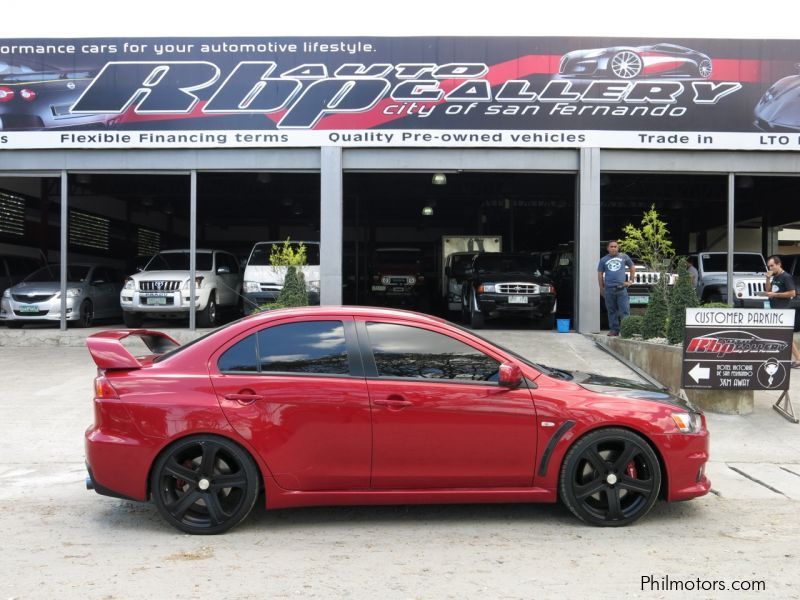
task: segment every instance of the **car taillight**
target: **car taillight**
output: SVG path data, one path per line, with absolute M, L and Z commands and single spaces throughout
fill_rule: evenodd
M 21 98 L 26 101 L 30 102 L 34 100 L 37 95 L 35 91 L 25 88 L 19 92 Z
M 3 86 L 5 87 L 0 87 L 0 102 L 6 102 L 11 101 L 14 97 L 14 92 L 11 88 Z
M 118 398 L 119 396 L 114 388 L 104 376 L 99 376 L 94 379 L 95 393 L 95 397 L 104 399 L 113 398 Z

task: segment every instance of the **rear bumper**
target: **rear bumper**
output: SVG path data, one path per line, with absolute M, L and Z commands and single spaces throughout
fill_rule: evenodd
M 150 466 L 157 452 L 158 440 L 132 436 L 128 433 L 117 429 L 107 430 L 92 425 L 85 431 L 85 448 L 86 464 L 94 489 L 98 494 L 146 502 L 148 498 L 147 482 Z

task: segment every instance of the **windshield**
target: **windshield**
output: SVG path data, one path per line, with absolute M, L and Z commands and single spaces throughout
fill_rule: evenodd
M 247 263 L 250 266 L 271 266 L 270 257 L 275 247 L 279 252 L 284 244 L 282 243 L 260 243 L 255 246 Z M 298 251 L 300 244 L 304 245 L 306 250 L 306 265 L 320 265 L 320 255 L 319 244 L 314 242 L 294 242 L 289 244 L 292 250 L 296 252 Z
M 392 250 L 390 251 L 376 251 L 376 261 L 382 265 L 403 265 L 417 263 L 421 260 L 421 252 L 417 250 Z
M 24 279 L 25 282 L 60 282 L 60 265 L 52 264 L 41 268 L 35 271 Z M 67 281 L 74 282 L 84 282 L 90 269 L 90 266 L 83 266 L 67 265 Z
M 186 252 L 174 252 L 162 253 L 154 255 L 143 271 L 158 271 L 162 270 L 175 271 L 186 271 L 190 270 L 189 259 L 190 261 L 190 254 L 187 250 Z M 196 252 L 196 271 L 210 271 L 212 268 L 212 254 L 209 252 Z
M 479 256 L 474 263 L 479 272 L 500 272 L 504 273 L 517 272 L 531 273 L 539 275 L 539 261 L 536 257 L 521 255 L 500 255 L 489 254 Z
M 465 271 L 470 265 L 475 255 L 470 254 L 468 255 L 463 255 L 453 256 L 451 269 L 453 277 L 465 277 Z
M 733 272 L 754 272 L 759 273 L 766 272 L 766 267 L 761 256 L 757 254 L 744 254 L 734 253 L 733 262 Z M 703 268 L 704 272 L 727 272 L 727 254 L 702 254 Z

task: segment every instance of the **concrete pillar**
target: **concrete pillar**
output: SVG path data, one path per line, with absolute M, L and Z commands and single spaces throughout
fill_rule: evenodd
M 733 306 L 733 257 L 735 249 L 735 173 L 728 173 L 728 180 L 727 191 L 728 195 L 727 212 L 727 302 L 729 306 Z
M 196 330 L 196 262 L 197 240 L 197 171 L 193 169 L 190 173 L 190 215 L 189 219 L 190 231 L 189 239 L 190 257 L 189 298 L 190 296 L 189 328 L 192 332 Z
M 573 305 L 576 309 L 576 328 L 581 334 L 600 331 L 600 299 L 596 273 L 600 255 L 600 148 L 582 148 L 580 152 L 576 215 L 575 249 L 576 267 L 575 296 Z
M 342 147 L 321 147 L 321 177 L 320 240 L 320 305 L 342 305 L 342 276 L 343 230 L 343 194 Z
M 67 171 L 63 170 L 60 175 L 60 220 L 61 224 L 60 235 L 60 330 L 64 332 L 67 328 L 66 313 L 67 260 L 68 244 L 68 178 Z

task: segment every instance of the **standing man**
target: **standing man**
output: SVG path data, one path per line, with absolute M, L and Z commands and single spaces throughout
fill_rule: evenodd
M 618 336 L 622 319 L 630 314 L 629 301 L 627 289 L 634 280 L 635 268 L 633 261 L 627 254 L 620 254 L 617 240 L 611 240 L 607 246 L 608 254 L 601 259 L 598 265 L 598 282 L 601 296 L 604 296 L 608 315 L 609 327 L 608 336 Z M 629 272 L 629 279 L 626 281 L 626 266 Z
M 781 260 L 778 256 L 772 255 L 767 260 L 767 265 L 768 271 L 766 277 L 766 295 L 769 300 L 771 308 L 778 309 L 787 309 L 791 308 L 791 299 L 796 296 L 796 287 L 793 277 L 788 273 L 783 270 Z M 793 340 L 792 345 L 792 368 L 796 368 L 800 367 L 800 353 Z

